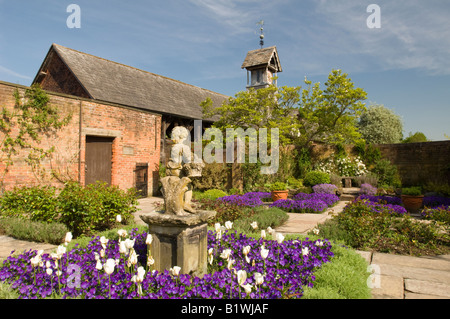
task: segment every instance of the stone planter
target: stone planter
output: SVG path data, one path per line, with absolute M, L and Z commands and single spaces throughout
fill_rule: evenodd
M 424 196 L 422 195 L 401 195 L 402 203 L 406 210 L 410 213 L 418 213 L 418 212 L 422 206 Z
M 271 191 L 271 195 L 273 202 L 280 199 L 287 199 L 289 191 L 287 190 L 283 190 L 279 191 Z

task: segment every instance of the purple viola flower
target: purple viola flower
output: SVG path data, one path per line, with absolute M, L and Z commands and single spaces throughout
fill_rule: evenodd
M 34 268 L 30 265 L 30 258 L 36 256 L 37 251 L 27 251 L 18 256 L 9 256 L 0 267 L 0 279 L 10 284 L 12 288 L 17 290 L 21 298 L 43 298 L 57 292 L 63 298 L 105 299 L 109 298 L 116 299 L 139 298 L 146 299 L 165 298 L 206 298 L 210 299 L 237 298 L 245 298 L 245 293 L 232 285 L 234 273 L 227 268 L 227 264 L 219 256 L 223 249 L 232 247 L 232 258 L 236 260 L 235 269 L 244 270 L 249 274 L 247 283 L 254 285 L 255 281 L 252 274 L 256 272 L 265 273 L 265 279 L 258 292 L 252 292 L 251 298 L 282 298 L 285 293 L 300 298 L 304 287 L 312 287 L 314 280 L 314 271 L 324 263 L 329 262 L 333 256 L 331 243 L 326 240 L 314 241 L 285 240 L 281 244 L 271 240 L 257 239 L 228 231 L 218 240 L 214 232 L 208 231 L 208 247 L 214 250 L 214 261 L 210 272 L 201 278 L 181 273 L 176 279 L 167 270 L 162 272 L 147 272 L 142 283 L 142 294 L 138 294 L 136 285 L 132 280 L 132 274 L 136 272 L 136 268 L 131 270 L 126 265 L 125 257 L 120 255 L 118 242 L 114 240 L 108 241 L 104 257 L 100 257 L 102 263 L 111 258 L 118 260 L 113 273 L 109 276 L 102 270 L 96 269 L 96 252 L 100 251 L 101 245 L 99 237 L 93 237 L 85 248 L 77 247 L 65 254 L 59 264 L 60 276 L 56 274 L 56 267 L 50 276 L 42 266 Z M 135 240 L 136 253 L 146 259 L 147 247 L 145 243 L 147 233 L 130 232 Z M 68 270 L 69 265 L 77 265 L 81 271 L 81 283 L 76 287 L 69 285 L 72 279 Z M 48 261 L 52 268 L 56 266 L 50 254 L 42 254 L 41 258 L 45 265 Z M 262 258 L 259 249 L 263 245 L 270 251 L 266 259 Z M 244 246 L 252 247 L 247 256 L 252 262 L 247 262 L 243 253 Z M 307 254 L 301 254 L 306 250 Z

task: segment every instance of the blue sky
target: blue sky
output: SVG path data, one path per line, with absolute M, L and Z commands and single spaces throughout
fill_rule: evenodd
M 276 45 L 283 70 L 279 75 L 278 85 L 301 86 L 305 76 L 314 82 L 324 83 L 332 69 L 340 69 L 349 74 L 356 86 L 364 89 L 368 94 L 367 104 L 374 103 L 383 104 L 402 117 L 405 137 L 410 132 L 422 131 L 430 140 L 446 140 L 444 134 L 450 135 L 450 8 L 449 1 L 433 0 L 362 0 L 182 0 L 148 1 L 84 0 L 0 0 L 0 80 L 25 85 L 30 85 L 51 44 L 55 43 L 231 96 L 246 88 L 246 72 L 240 68 L 247 51 L 259 48 L 259 21 L 264 20 L 265 46 Z M 81 28 L 68 28 L 66 22 L 70 14 L 65 10 L 72 2 L 81 8 Z M 380 28 L 368 28 L 367 19 L 373 12 L 367 12 L 368 4 L 377 4 L 380 9 Z

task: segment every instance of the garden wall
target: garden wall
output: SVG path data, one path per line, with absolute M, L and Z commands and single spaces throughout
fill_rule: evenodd
M 390 160 L 392 164 L 396 165 L 402 181 L 402 184 L 407 186 L 425 184 L 429 182 L 441 184 L 450 184 L 450 141 L 439 141 L 435 142 L 410 143 L 374 145 L 380 150 L 382 157 Z
M 147 178 L 147 188 L 149 196 L 157 192 L 159 175 L 161 116 L 145 110 L 140 110 L 100 101 L 94 101 L 67 95 L 47 92 L 50 98 L 50 104 L 57 106 L 61 113 L 62 117 L 72 113 L 71 123 L 48 136 L 41 136 L 40 147 L 47 149 L 52 146 L 56 148 L 51 158 L 47 158 L 42 161 L 39 170 L 32 169 L 25 160 L 28 154 L 27 150 L 22 150 L 17 154 L 13 155 L 13 163 L 6 172 L 6 165 L 4 159 L 4 155 L 0 149 L 0 180 L 3 184 L 0 189 L 10 189 L 16 186 L 43 184 L 57 187 L 70 180 L 78 181 L 84 185 L 85 178 L 86 141 L 89 136 L 112 139 L 111 169 L 111 184 L 116 185 L 123 189 L 135 187 L 136 183 L 136 166 L 148 165 Z M 27 87 L 0 81 L 0 106 L 12 110 L 15 104 L 13 93 L 17 88 L 22 97 Z M 5 134 L 0 130 L 0 143 L 4 138 Z

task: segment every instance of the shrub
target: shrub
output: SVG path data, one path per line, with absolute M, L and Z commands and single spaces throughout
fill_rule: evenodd
M 11 237 L 22 240 L 37 242 L 43 242 L 57 245 L 61 244 L 67 232 L 69 231 L 65 225 L 57 222 L 48 223 L 44 222 L 25 220 L 15 217 L 4 217 L 0 219 L 0 231 Z
M 428 254 L 439 254 L 448 250 L 448 240 L 436 225 L 432 223 L 423 223 L 414 219 L 410 216 L 406 214 L 402 215 L 394 212 L 393 205 L 385 205 L 378 203 L 374 203 L 367 201 L 358 200 L 346 206 L 344 210 L 330 221 L 318 226 L 321 235 L 332 240 L 339 240 L 356 249 L 365 250 L 373 250 L 381 252 L 396 253 L 413 255 Z
M 200 178 L 196 178 L 192 179 L 192 185 L 195 190 L 204 191 L 211 189 L 220 189 L 224 190 L 226 185 L 228 184 L 228 175 L 229 169 L 225 163 L 206 163 L 202 171 L 202 175 Z
M 361 194 L 375 196 L 377 192 L 377 188 L 376 188 L 369 184 L 362 184 L 360 188 L 360 189 L 359 193 Z
M 131 189 L 127 191 L 124 191 L 115 186 L 109 186 L 105 183 L 101 183 L 91 184 L 85 187 L 77 183 L 68 183 L 58 197 L 61 214 L 60 221 L 66 225 L 73 233 L 74 237 L 84 234 L 89 234 L 111 228 L 116 224 L 116 215 L 121 215 L 123 223 L 127 223 L 132 220 L 133 214 L 137 209 L 136 207 L 137 203 L 135 191 Z
M 330 176 L 328 173 L 317 171 L 312 171 L 307 173 L 303 181 L 304 185 L 309 186 L 314 186 L 318 184 L 330 184 L 331 180 L 330 181 Z
M 58 214 L 58 203 L 55 194 L 55 188 L 44 186 L 34 186 L 32 187 L 17 187 L 10 191 L 5 192 L 0 198 L 0 213 L 4 216 L 8 216 L 26 218 L 36 221 L 50 222 L 54 221 Z
M 450 206 L 441 206 L 439 207 L 431 208 L 427 208 L 423 209 L 421 214 L 423 218 L 429 220 L 433 220 L 441 222 L 450 226 Z
M 375 173 L 378 179 L 378 185 L 385 185 L 397 187 L 401 187 L 401 182 L 396 166 L 392 164 L 389 160 L 385 159 L 380 159 L 382 160 L 377 161 L 372 171 L 374 173 Z
M 337 186 L 332 184 L 318 184 L 314 186 L 313 187 L 313 192 L 319 194 L 336 194 L 337 188 Z
M 408 188 L 402 188 L 402 195 L 418 196 L 422 194 L 421 188 L 419 187 L 410 187 Z
M 288 188 L 294 189 L 298 189 L 302 187 L 303 187 L 303 183 L 301 179 L 297 179 L 293 177 L 289 177 L 287 180 L 288 186 Z
M 201 194 L 198 194 L 196 195 L 197 199 L 206 199 L 215 200 L 221 197 L 223 197 L 229 195 L 225 192 L 221 190 L 217 189 L 210 189 Z
M 251 223 L 256 222 L 258 226 L 257 232 L 259 233 L 261 229 L 265 229 L 269 227 L 274 228 L 279 226 L 288 220 L 288 216 L 286 212 L 282 210 L 277 208 L 256 207 L 247 210 L 245 214 L 234 222 L 233 229 L 240 233 L 251 233 L 255 231 L 251 225 Z
M 287 187 L 286 183 L 280 182 L 276 182 L 272 184 L 271 183 L 270 190 L 273 191 L 283 191 L 287 190 Z

